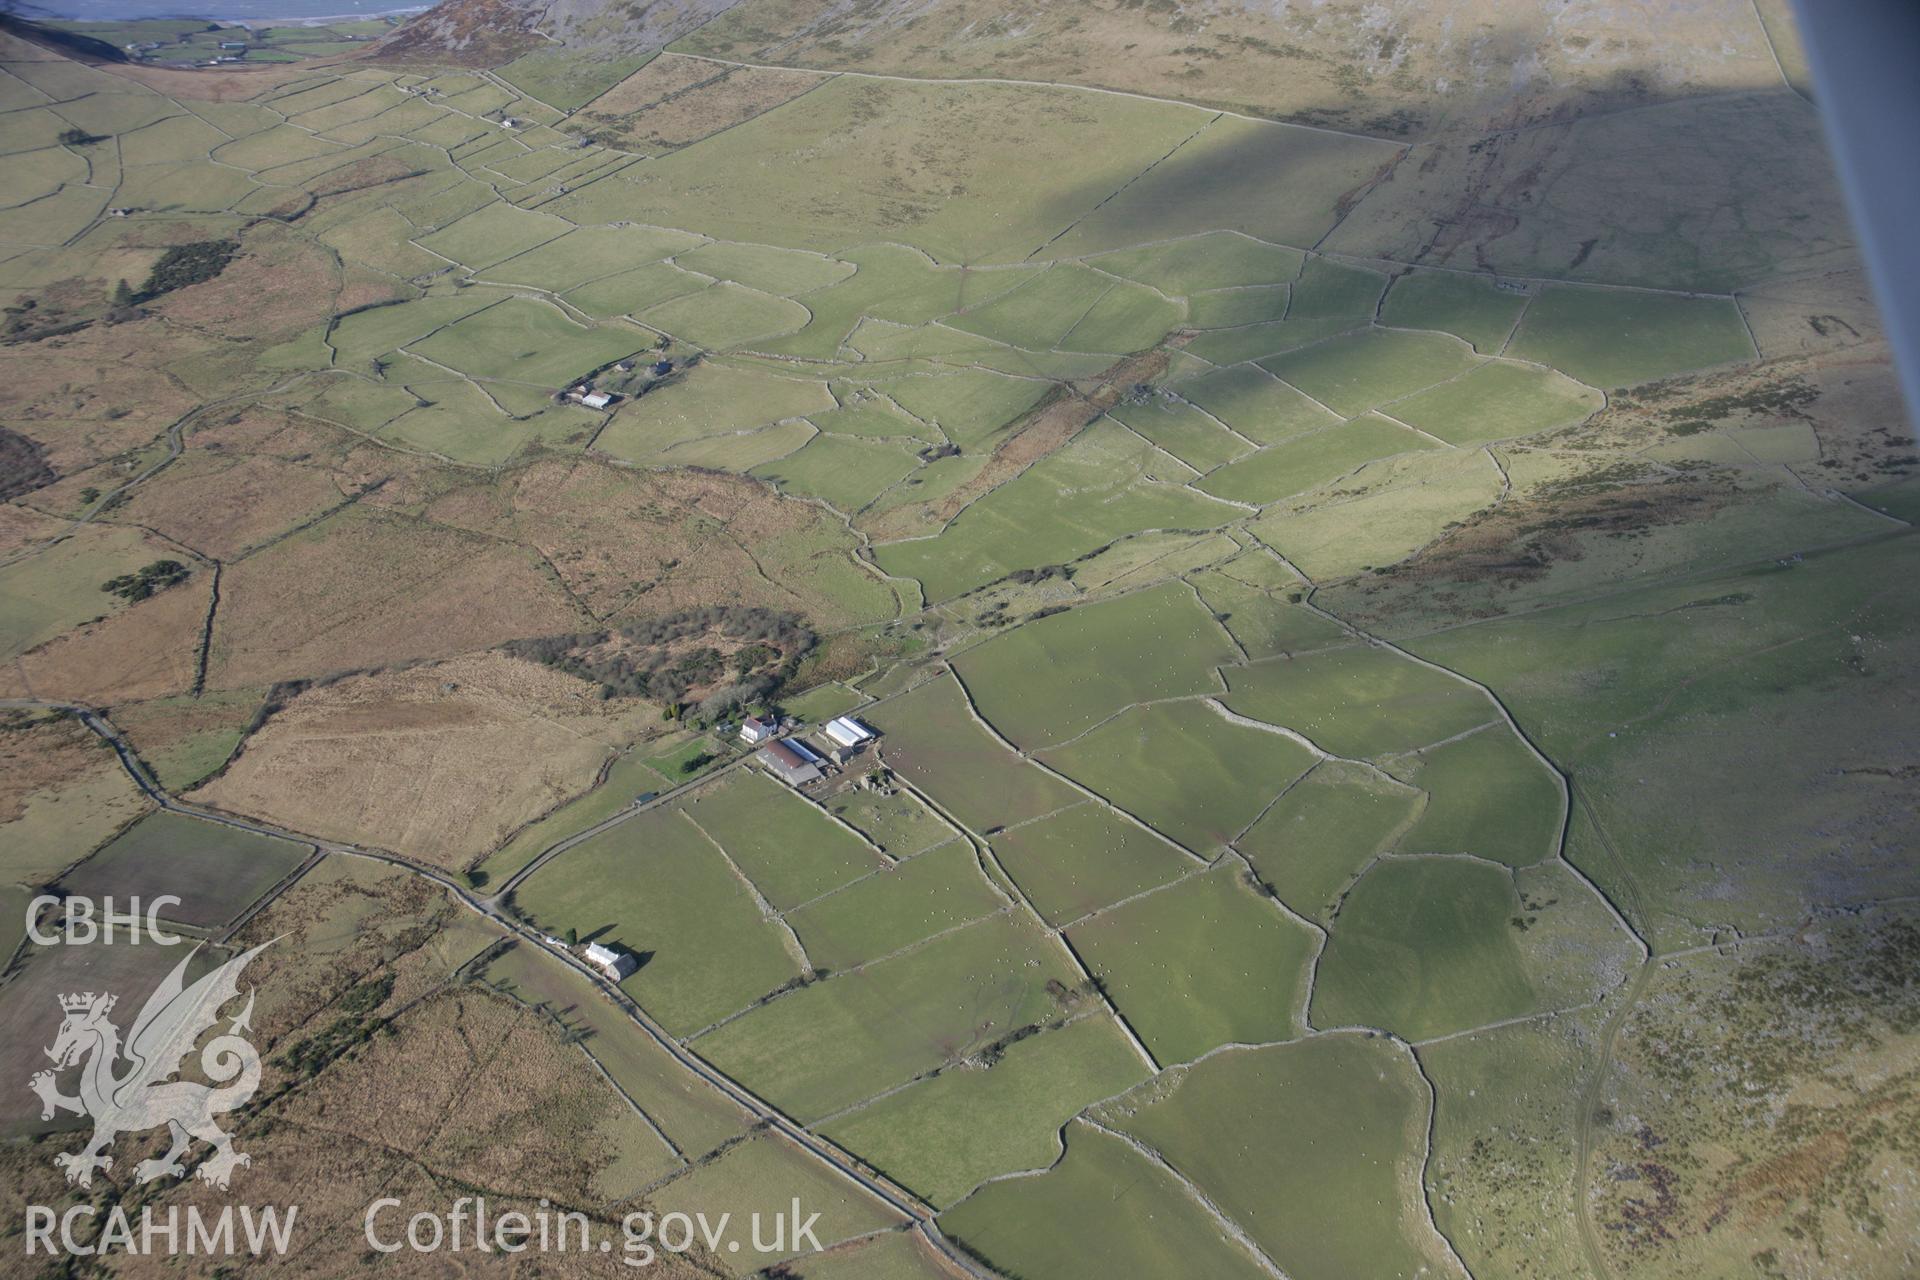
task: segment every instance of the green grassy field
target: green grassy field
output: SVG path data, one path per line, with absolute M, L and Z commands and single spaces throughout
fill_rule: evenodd
M 1267 587 L 1248 582 L 1240 576 L 1261 563 L 1272 563 L 1263 557 L 1241 557 L 1221 569 L 1194 575 L 1190 580 L 1204 602 L 1252 660 L 1339 645 L 1349 634 L 1336 623 L 1287 597 L 1304 594 L 1288 580 L 1285 586 Z
M 1337 262 L 1320 256 L 1307 258 L 1293 287 L 1289 318 L 1311 321 L 1340 321 L 1363 324 L 1372 319 L 1387 279 L 1378 272 Z
M 1193 405 L 1157 396 L 1144 402 L 1128 402 L 1114 408 L 1109 413 L 1196 470 L 1204 473 L 1250 452 L 1254 446 Z
M 1377 1039 L 1339 1034 L 1276 1047 L 1227 1052 L 1198 1065 L 1168 1092 L 1141 1105 L 1119 1123 L 1189 1176 L 1291 1276 L 1412 1276 L 1443 1271 L 1444 1247 L 1425 1224 L 1420 1198 L 1403 1190 L 1416 1181 L 1428 1109 L 1426 1090 L 1404 1052 Z
M 1464 1255 L 1495 1274 L 1545 1268 L 1557 1274 L 1577 1274 L 1586 1264 L 1578 1234 L 1573 1142 L 1579 1100 L 1565 1085 L 1591 1068 L 1591 1045 L 1601 1016 L 1589 1012 L 1474 1034 L 1422 1049 L 1422 1062 L 1434 1084 L 1433 1152 L 1428 1172 L 1436 1223 Z M 1511 1162 L 1502 1159 L 1486 1136 L 1497 1132 L 1515 1135 L 1536 1158 Z
M 1419 806 L 1419 795 L 1362 766 L 1331 760 L 1318 765 L 1287 792 L 1235 843 L 1260 875 L 1291 908 L 1305 916 L 1326 923 L 1348 883 L 1414 818 Z
M 1278 792 L 1313 764 L 1311 752 L 1286 736 L 1231 721 L 1201 701 L 1184 701 L 1137 708 L 1121 714 L 1075 742 L 1041 753 L 1046 764 L 1075 779 L 1196 853 L 1209 857 L 1253 821 Z
M 1214 668 L 1238 656 L 1191 590 L 1178 582 L 1037 620 L 965 653 L 953 664 L 984 717 L 1023 750 L 1069 740 L 1130 704 L 1221 690 Z M 1030 673 L 1045 668 L 1057 676 L 1036 689 Z
M 1753 358 L 1756 351 L 1732 299 L 1681 296 L 1633 291 L 1551 286 L 1533 300 L 1514 335 L 1509 354 L 1545 363 L 1594 386 L 1610 388 L 1637 384 L 1686 370 Z
M 1242 871 L 1232 862 L 1127 903 L 1071 929 L 1067 937 L 1118 1008 L 1163 1066 L 1193 1059 L 1224 1044 L 1284 1040 L 1300 1033 L 1310 959 L 1316 942 L 1311 932 L 1247 885 Z
M 649 345 L 645 335 L 623 327 L 587 328 L 572 321 L 560 309 L 543 302 L 514 297 L 465 318 L 411 345 L 408 349 L 474 377 L 526 382 L 558 390 L 570 380 Z
M 417 394 L 429 403 L 405 413 L 380 429 L 380 437 L 458 461 L 479 465 L 499 465 L 532 446 L 543 444 L 557 448 L 584 442 L 592 427 L 592 420 L 582 421 L 571 408 L 557 408 L 526 421 L 511 421 L 501 413 L 496 396 L 476 385 L 448 381 L 418 386 Z
M 560 292 L 675 255 L 688 256 L 683 252 L 703 243 L 697 236 L 677 230 L 629 225 L 618 227 L 585 227 L 568 232 L 488 268 L 484 276 L 491 281 L 529 285 Z
M 635 314 L 636 321 L 688 344 L 712 350 L 723 350 L 748 344 L 754 340 L 796 332 L 809 321 L 807 308 L 794 301 L 722 280 L 699 292 L 670 300 Z
M 1495 710 L 1480 690 L 1379 647 L 1356 646 L 1227 670 L 1227 705 L 1246 716 L 1298 730 L 1329 752 L 1352 757 L 1369 757 L 1435 743 L 1497 718 Z
M 504 295 L 490 290 L 473 289 L 360 310 L 339 319 L 325 336 L 335 352 L 334 364 L 343 368 L 363 365 L 405 344 L 424 338 L 503 299 Z
M 1514 941 L 1520 901 L 1507 874 L 1497 867 L 1455 858 L 1390 859 L 1376 864 L 1348 893 L 1331 926 L 1331 939 L 1319 965 L 1312 1012 L 1315 1025 L 1380 1027 L 1416 1041 L 1533 1012 L 1537 998 Z
M 1297 316 L 1285 321 L 1256 324 L 1201 332 L 1184 346 L 1184 352 L 1219 366 L 1228 367 L 1289 351 L 1365 327 L 1366 320 L 1349 317 L 1315 317 Z
M 946 263 L 1018 262 L 1206 121 L 1192 108 L 1125 100 L 1109 101 L 1093 112 L 1071 90 L 1009 85 L 944 86 L 839 79 L 677 154 L 666 156 L 556 202 L 556 209 L 583 223 L 615 221 L 648 209 L 650 221 L 700 227 L 721 238 L 824 251 L 881 240 L 914 245 Z M 855 197 L 864 174 L 916 159 L 908 200 L 876 202 Z M 1063 208 L 1055 192 L 1061 189 L 1096 192 Z M 1027 180 L 1034 171 L 1051 175 L 1047 185 Z M 1009 141 L 1017 130 L 1024 146 Z
M 1048 984 L 1063 992 L 1076 978 L 1057 942 L 1009 913 L 1004 912 L 863 969 L 843 971 L 772 1002 L 696 1040 L 699 1053 L 798 1119 L 815 1119 L 846 1108 L 927 1071 L 981 1051 L 1006 1034 L 1059 1015 L 1063 1006 Z
M 649 53 L 625 56 L 583 56 L 575 51 L 554 48 L 533 50 L 498 68 L 496 74 L 520 90 L 551 106 L 565 110 L 572 110 L 583 106 L 644 65 L 653 55 Z
M 1223 467 L 1199 482 L 1200 487 L 1216 496 L 1253 505 L 1264 505 L 1334 481 L 1369 461 L 1401 453 L 1439 447 L 1416 432 L 1374 413 L 1300 435 Z
M 1060 1154 L 1058 1130 L 1084 1107 L 1125 1090 L 1147 1077 L 1149 1071 L 1109 1016 L 1096 1014 L 1017 1042 L 992 1064 L 950 1070 L 825 1125 L 826 1134 L 846 1147 L 866 1153 L 874 1165 L 938 1206 L 953 1204 L 989 1177 L 1047 1166 Z
M 824 801 L 825 807 L 836 816 L 862 832 L 884 852 L 895 858 L 906 858 L 954 837 L 954 830 L 909 793 L 894 790 L 891 794 L 850 788 Z M 804 715 L 790 704 L 786 708 L 789 714 Z M 843 704 L 830 709 L 836 712 L 849 709 Z
M 143 714 L 168 711 L 201 712 L 217 706 L 228 712 L 224 723 L 209 725 L 159 745 L 142 745 L 141 754 L 162 786 L 175 793 L 185 792 L 222 767 L 229 760 L 244 738 L 247 725 L 263 699 L 261 690 L 230 690 L 204 693 L 200 699 L 174 698 L 156 700 L 140 708 Z
M 822 382 L 780 377 L 708 362 L 702 364 L 671 385 L 617 407 L 614 417 L 599 439 L 596 446 L 615 457 L 636 461 L 652 460 L 676 444 L 750 430 L 833 407 L 833 402 Z
M 789 913 L 788 918 L 817 969 L 831 971 L 869 963 L 936 934 L 999 911 L 1007 900 L 989 884 L 969 843 L 957 840 L 868 875 Z
M 1467 345 L 1447 335 L 1375 328 L 1344 336 L 1262 361 L 1260 366 L 1342 415 L 1352 416 L 1466 372 L 1478 359 Z
M 1285 318 L 1291 298 L 1290 286 L 1276 285 L 1227 289 L 1194 296 L 1190 301 L 1188 319 L 1190 327 L 1197 329 L 1219 329 L 1277 322 Z
M 1826 751 L 1863 751 L 1894 734 L 1900 663 L 1852 665 L 1914 624 L 1910 602 L 1884 588 L 1914 566 L 1917 554 L 1902 539 L 1881 550 L 1857 548 L 1621 593 L 1605 601 L 1566 606 L 1420 642 L 1421 653 L 1497 685 L 1523 725 L 1554 761 L 1572 772 L 1586 803 L 1576 808 L 1567 856 L 1617 896 L 1638 887 L 1628 915 L 1661 946 L 1691 945 L 1705 936 L 1687 913 L 1673 909 L 1704 883 L 1717 885 L 1714 916 L 1752 930 L 1792 919 L 1797 868 L 1829 846 L 1829 826 L 1851 810 L 1844 792 L 1813 785 Z M 1861 698 L 1845 726 L 1805 717 L 1838 689 L 1854 689 Z M 1890 853 L 1865 857 L 1864 878 L 1899 875 Z M 1774 692 L 1758 704 L 1748 701 L 1757 677 Z M 1729 756 L 1712 744 L 1738 741 L 1743 748 Z M 1779 800 L 1784 789 L 1803 797 L 1789 806 Z
M 1392 403 L 1388 410 L 1393 417 L 1456 445 L 1531 435 L 1580 421 L 1603 407 L 1603 394 L 1551 370 L 1501 361 L 1481 365 L 1458 378 Z
M 659 1188 L 648 1197 L 660 1215 L 704 1213 L 711 1224 L 730 1214 L 729 1237 L 741 1245 L 738 1253 L 721 1255 L 732 1274 L 746 1276 L 805 1250 L 774 1228 L 775 1214 L 789 1212 L 796 1195 L 809 1212 L 821 1215 L 813 1231 L 823 1246 L 884 1229 L 903 1221 L 900 1216 L 782 1136 L 763 1132 Z M 758 1213 L 765 1230 L 759 1244 L 780 1244 L 759 1249 L 747 1224 Z
M 1323 582 L 1395 565 L 1500 499 L 1505 484 L 1497 464 L 1485 453 L 1438 449 L 1406 454 L 1373 463 L 1342 485 L 1273 504 L 1249 525 L 1252 532 L 1310 578 Z
M 907 448 L 885 442 L 872 442 L 821 435 L 813 438 L 798 451 L 779 460 L 756 467 L 752 473 L 779 485 L 784 492 L 821 499 L 843 513 L 858 512 L 921 465 Z
M 1030 277 L 1027 268 L 992 272 L 965 272 L 940 266 L 919 250 L 899 244 L 879 244 L 846 251 L 843 257 L 857 266 L 856 275 L 808 294 L 805 302 L 815 317 L 800 333 L 765 344 L 768 350 L 817 358 L 832 358 L 863 316 L 904 325 L 919 325 L 956 310 L 971 301 L 982 302 Z
M 676 442 L 663 449 L 654 461 L 668 465 L 738 472 L 747 472 L 785 457 L 804 447 L 816 435 L 806 423 L 795 421 L 776 424 L 746 432 L 724 434 Z
M 1065 1157 L 1042 1177 L 994 1182 L 940 1217 L 942 1229 L 997 1268 L 1014 1274 L 1092 1280 L 1117 1274 L 1200 1275 L 1228 1280 L 1256 1280 L 1269 1275 L 1243 1248 L 1223 1237 L 1217 1224 L 1170 1173 L 1129 1147 L 1124 1139 L 1077 1122 L 1065 1128 Z M 1062 1223 L 1076 1224 L 1076 1230 L 1062 1230 Z
M 1125 898 L 1173 880 L 1198 865 L 1177 850 L 1098 803 L 1087 802 L 1035 822 L 1006 830 L 991 839 L 995 854 L 1019 889 L 1052 924 L 1063 925 Z
M 936 426 L 950 439 L 967 449 L 983 447 L 1051 391 L 1049 384 L 1041 379 L 1015 377 L 980 369 L 950 371 L 924 371 L 875 383 L 875 388 L 918 419 Z
M 1338 424 L 1339 417 L 1256 366 L 1244 366 L 1216 372 L 1178 386 L 1179 393 L 1245 437 L 1261 445 L 1275 444 L 1315 429 Z
M 726 754 L 722 747 L 710 737 L 696 735 L 690 740 L 679 744 L 669 751 L 650 754 L 645 758 L 646 766 L 662 789 L 681 785 L 692 780 L 725 760 Z M 635 779 L 640 785 L 646 786 L 646 779 Z
M 1563 797 L 1556 777 L 1505 724 L 1498 724 L 1395 764 L 1399 776 L 1428 792 L 1429 799 L 1416 824 L 1397 842 L 1401 851 L 1415 853 L 1472 853 L 1516 866 L 1529 865 L 1555 853 L 1563 818 Z
M 600 276 L 568 290 L 564 296 L 567 302 L 598 319 L 641 313 L 669 301 L 702 291 L 709 286 L 710 281 L 665 262 L 653 262 Z M 531 258 L 565 243 L 580 231 L 524 256 Z M 514 259 L 487 273 L 491 278 L 501 271 L 511 271 L 519 260 Z
M 812 414 L 809 420 L 822 432 L 829 435 L 865 439 L 896 439 L 904 442 L 937 441 L 940 437 L 938 429 L 914 419 L 894 408 L 891 401 L 875 392 L 857 389 L 849 393 L 839 407 Z
M 1123 283 L 1114 283 L 1056 344 L 1063 351 L 1116 355 L 1130 354 L 1154 347 L 1183 319 L 1182 307 L 1153 291 Z
M 1437 330 L 1452 334 L 1472 344 L 1483 355 L 1499 354 L 1529 301 L 1525 294 L 1499 288 L 1492 279 L 1456 272 L 1416 271 L 1397 277 L 1387 293 L 1381 309 L 1381 322 L 1399 328 Z
M 856 263 L 830 257 L 760 245 L 724 242 L 715 242 L 675 255 L 675 263 L 683 269 L 740 283 L 745 286 L 785 297 L 823 289 L 846 280 L 858 270 Z
M 1190 139 L 1077 224 L 1052 247 L 1061 254 L 1085 254 L 1218 230 L 1235 231 L 1281 245 L 1312 245 L 1334 224 L 1336 202 L 1390 156 L 1392 144 L 1231 117 L 1209 119 L 1189 109 L 1168 120 Z
M 950 321 L 953 327 L 1019 347 L 1042 350 L 1056 346 L 1115 284 L 1111 278 L 1075 264 L 1064 264 L 1045 271 L 1011 291 L 975 309 L 965 310 Z
M 876 852 L 861 839 L 794 793 L 790 788 L 757 771 L 737 772 L 712 787 L 704 788 L 683 802 L 683 811 L 725 850 L 730 858 L 777 908 L 788 908 L 813 899 L 885 864 Z
M 1214 527 L 1227 521 L 1233 509 L 1194 491 L 1153 479 L 1148 471 L 1157 460 L 1151 446 L 1112 422 L 1096 421 L 1066 446 L 967 508 L 954 521 L 945 535 L 936 539 L 884 544 L 876 548 L 875 560 L 890 573 L 919 579 L 930 600 L 941 600 L 984 585 L 1017 570 L 1068 560 L 1102 547 L 1118 537 L 1151 529 Z
M 779 701 L 781 711 L 806 723 L 818 723 L 852 711 L 866 699 L 845 684 L 829 682 L 816 685 L 792 696 L 782 695 Z
M 517 256 L 547 242 L 557 240 L 573 229 L 566 221 L 541 212 L 522 210 L 505 203 L 492 203 L 418 240 L 420 246 L 475 271 Z
M 819 1280 L 951 1280 L 950 1263 L 917 1232 L 893 1232 L 880 1235 L 825 1253 L 810 1255 L 806 1261 L 806 1274 Z
M 411 225 L 391 207 L 374 210 L 352 219 L 334 223 L 319 233 L 322 241 L 338 251 L 344 259 L 398 275 L 410 277 L 430 273 L 443 268 L 445 263 L 407 240 Z
M 531 876 L 516 892 L 516 905 L 549 933 L 574 929 L 580 938 L 621 945 L 646 961 L 621 986 L 652 1014 L 676 1033 L 689 1033 L 748 1005 L 799 974 L 799 967 L 783 946 L 778 926 L 762 916 L 719 852 L 677 810 L 659 809 L 596 836 Z M 729 959 L 725 965 L 710 964 L 711 948 L 723 947 Z
M 881 747 L 883 761 L 974 830 L 983 831 L 1039 816 L 1082 799 L 1072 788 L 1018 758 L 970 717 L 962 690 L 952 679 L 941 679 L 871 709 L 863 718 L 885 735 Z

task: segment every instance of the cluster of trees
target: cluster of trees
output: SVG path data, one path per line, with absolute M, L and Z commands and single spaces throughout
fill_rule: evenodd
M 241 248 L 237 241 L 224 239 L 193 242 L 169 247 L 155 264 L 146 282 L 128 302 L 144 302 L 171 291 L 213 279 L 221 273 Z
M 691 689 L 710 688 L 693 712 L 708 720 L 769 697 L 791 678 L 800 661 L 814 648 L 818 638 L 799 615 L 756 607 L 720 605 L 682 611 L 620 629 L 517 641 L 507 651 L 597 683 L 604 697 L 646 697 L 678 709 Z M 730 656 L 713 642 L 714 638 L 740 642 Z
M 241 248 L 235 240 L 208 240 L 169 247 L 156 262 L 143 286 L 136 291 L 123 279 L 117 282 L 103 314 L 96 315 L 90 307 L 72 310 L 58 304 L 41 305 L 39 300 L 29 298 L 7 306 L 0 314 L 0 342 L 9 345 L 37 341 L 86 329 L 98 318 L 115 325 L 141 317 L 141 305 L 167 293 L 218 277 Z
M 181 562 L 169 559 L 152 562 L 131 574 L 117 576 L 102 584 L 101 590 L 117 595 L 130 602 L 138 602 L 184 581 L 190 576 L 191 570 Z
M 78 331 L 91 325 L 91 318 L 69 312 L 56 302 L 42 307 L 39 299 L 27 298 L 0 310 L 5 321 L 0 321 L 0 342 L 10 345 L 37 341 Z
M 1044 581 L 1054 578 L 1070 579 L 1074 573 L 1072 567 L 1065 564 L 1054 564 L 1030 568 L 1016 569 L 1005 576 L 1004 581 L 1021 584 L 1027 584 Z

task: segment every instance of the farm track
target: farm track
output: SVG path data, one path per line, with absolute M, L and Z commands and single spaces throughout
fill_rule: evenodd
M 866 1171 L 854 1157 L 827 1143 L 685 1048 L 634 1001 L 575 956 L 547 947 L 539 934 L 507 913 L 500 904 L 507 888 L 490 898 L 478 898 L 451 876 L 396 855 L 298 833 L 278 826 L 182 802 L 161 787 L 117 728 L 95 709 L 77 704 L 31 699 L 4 699 L 0 707 L 49 709 L 73 715 L 112 748 L 127 774 L 145 796 L 163 810 L 257 834 L 308 845 L 317 853 L 299 868 L 302 873 L 326 856 L 351 857 L 392 866 L 430 881 L 520 944 L 538 947 L 561 958 L 608 997 L 645 1034 L 686 1069 L 823 1164 L 913 1223 L 915 1228 L 942 1256 L 968 1276 L 986 1275 L 940 1234 L 930 1205 L 878 1174 Z M 711 774 L 695 783 L 686 784 L 602 823 L 596 832 L 669 802 L 715 776 Z M 250 910 L 253 915 L 302 877 L 292 874 Z M 550 849 L 543 859 L 578 844 L 584 833 Z

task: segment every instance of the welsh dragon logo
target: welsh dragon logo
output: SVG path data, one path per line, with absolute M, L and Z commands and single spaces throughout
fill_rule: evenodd
M 198 1065 L 212 1085 L 174 1078 L 203 1035 L 221 1020 L 219 1009 L 237 996 L 240 972 L 269 942 L 235 957 L 187 987 L 182 979 L 198 948 L 179 963 L 146 1001 L 123 1044 L 119 1030 L 109 1018 L 117 998 L 109 994 L 77 993 L 59 997 L 65 1016 L 53 1045 L 45 1050 L 55 1068 L 34 1073 L 28 1085 L 43 1100 L 42 1120 L 67 1111 L 94 1119 L 93 1138 L 82 1151 L 54 1156 L 70 1184 L 89 1187 L 95 1170 L 111 1170 L 113 1158 L 105 1152 L 118 1135 L 168 1126 L 173 1144 L 161 1158 L 140 1161 L 135 1170 L 139 1183 L 186 1173 L 182 1158 L 195 1138 L 210 1144 L 215 1152 L 197 1167 L 197 1176 L 225 1191 L 236 1168 L 251 1163 L 213 1119 L 246 1104 L 261 1082 L 261 1058 L 241 1033 L 249 1030 L 254 997 L 250 987 L 244 1008 L 200 1052 Z M 78 1096 L 61 1094 L 56 1077 L 77 1065 L 80 1069 Z

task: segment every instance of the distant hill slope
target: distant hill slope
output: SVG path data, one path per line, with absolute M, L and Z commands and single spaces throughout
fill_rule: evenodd
M 1095 0 L 1067 5 L 1030 0 L 614 0 L 450 0 L 405 26 L 391 47 L 421 54 L 436 48 L 470 63 L 501 62 L 552 42 L 588 59 L 630 56 L 670 46 L 676 51 L 747 62 L 937 78 L 986 77 L 1073 83 L 1182 99 L 1263 116 L 1410 140 L 1468 135 L 1571 118 L 1598 109 L 1782 86 L 1782 64 L 1798 66 L 1798 49 L 1775 50 L 1772 40 L 1792 40 L 1789 24 L 1764 25 L 1751 0 L 1670 0 L 1654 22 L 1642 7 L 1503 3 L 1498 0 L 1415 0 L 1299 5 L 1282 0 Z
M 597 61 L 655 52 L 728 9 L 733 0 L 552 0 L 447 0 L 403 25 L 383 46 L 384 56 L 450 60 L 470 65 L 498 65 L 543 48 L 564 48 L 570 53 Z
M 0 31 L 85 63 L 123 63 L 128 61 L 126 53 L 112 44 L 85 34 L 60 30 L 8 13 L 0 12 Z

